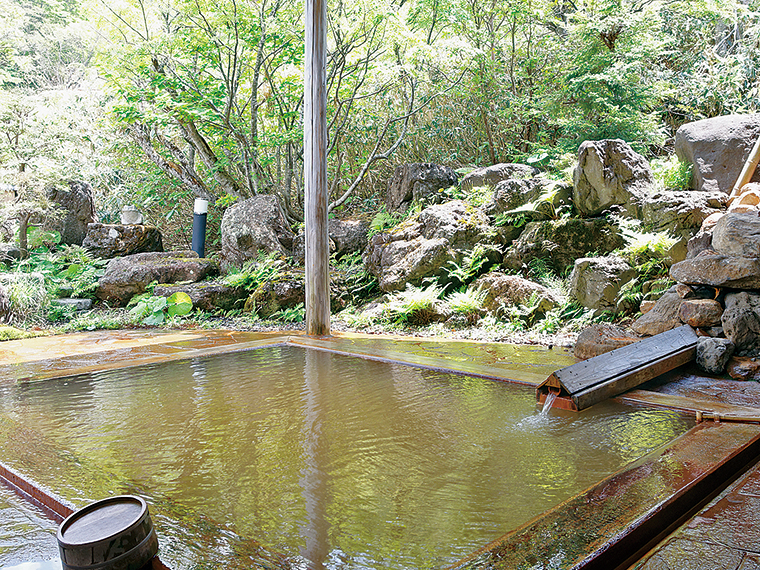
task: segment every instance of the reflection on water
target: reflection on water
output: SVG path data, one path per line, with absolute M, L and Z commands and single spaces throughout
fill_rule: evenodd
M 186 361 L 2 388 L 0 434 L 1 457 L 70 500 L 96 499 L 110 493 L 139 490 L 150 502 L 162 546 L 162 559 L 174 568 L 204 568 L 208 562 L 266 556 L 258 544 L 287 556 L 293 566 L 316 568 L 430 568 L 454 561 L 689 429 L 692 422 L 669 412 L 603 404 L 578 414 L 556 410 L 538 416 L 533 391 L 520 386 L 295 348 L 277 347 L 194 361 Z M 20 428 L 31 434 L 25 447 L 14 447 Z M 33 454 L 18 456 L 31 445 Z

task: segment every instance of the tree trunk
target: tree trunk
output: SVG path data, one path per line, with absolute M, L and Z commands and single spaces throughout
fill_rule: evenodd
M 20 257 L 22 260 L 27 259 L 29 255 L 28 248 L 28 238 L 27 233 L 31 216 L 31 213 L 22 213 L 19 217 L 19 243 Z
M 327 221 L 328 207 L 326 161 L 327 135 L 326 104 L 326 77 L 325 73 L 327 17 L 326 12 L 326 0 L 306 0 L 305 84 L 304 143 L 305 205 L 306 262 L 306 334 L 322 336 L 330 333 L 329 247 Z

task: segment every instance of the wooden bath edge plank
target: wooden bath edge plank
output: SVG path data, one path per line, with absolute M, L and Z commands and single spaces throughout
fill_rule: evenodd
M 425 356 L 406 352 L 402 350 L 396 351 L 381 348 L 365 349 L 356 346 L 346 347 L 340 347 L 325 339 L 301 336 L 288 338 L 288 345 L 321 350 L 343 355 L 363 358 L 385 362 L 402 364 L 416 367 L 499 380 L 527 386 L 536 386 L 543 379 L 542 375 L 525 370 L 517 370 L 502 366 L 486 366 L 470 360 L 464 361 L 449 360 L 436 356 Z
M 19 474 L 10 468 L 0 463 L 0 482 L 10 489 L 21 498 L 31 503 L 37 507 L 50 519 L 59 524 L 66 518 L 75 512 L 74 508 L 37 484 L 32 482 Z
M 118 350 L 97 353 L 102 361 L 95 364 L 76 365 L 44 371 L 37 371 L 32 374 L 23 373 L 14 378 L 5 378 L 5 380 L 21 382 L 53 379 L 122 368 L 127 368 L 153 364 L 226 354 L 259 348 L 264 348 L 288 345 L 287 337 L 266 339 L 201 349 L 186 349 L 172 354 L 149 352 L 134 359 L 124 360 L 112 358 Z M 62 362 L 80 359 L 88 355 L 76 355 L 68 359 L 58 359 Z M 152 345 L 151 347 L 164 345 Z
M 544 563 L 554 568 L 581 570 L 610 570 L 627 567 L 635 560 L 740 476 L 760 455 L 760 426 L 746 423 L 709 423 L 698 425 L 682 436 L 629 465 L 585 491 L 565 501 L 491 543 L 450 567 L 449 570 L 511 570 L 521 568 L 535 568 Z
M 615 398 L 622 403 L 668 409 L 693 414 L 701 414 L 705 420 L 738 421 L 760 423 L 760 408 L 731 404 L 727 402 L 708 400 L 645 390 L 631 390 Z

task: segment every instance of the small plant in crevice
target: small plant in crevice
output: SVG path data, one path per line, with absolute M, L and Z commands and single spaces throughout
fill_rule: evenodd
M 379 290 L 379 284 L 377 278 L 368 271 L 362 260 L 361 253 L 356 252 L 351 254 L 345 255 L 338 260 L 334 258 L 331 261 L 332 270 L 331 275 L 331 283 L 333 302 L 340 306 L 346 306 L 358 304 L 369 298 Z
M 681 162 L 676 155 L 672 155 L 667 158 L 653 159 L 650 164 L 655 179 L 663 189 L 670 190 L 687 190 L 691 187 L 692 169 L 692 163 L 686 162 Z
M 446 280 L 453 283 L 455 288 L 459 288 L 468 284 L 477 277 L 486 271 L 490 263 L 489 254 L 493 251 L 493 247 L 477 244 L 470 252 L 464 255 L 460 264 L 452 260 L 443 268 L 446 275 Z

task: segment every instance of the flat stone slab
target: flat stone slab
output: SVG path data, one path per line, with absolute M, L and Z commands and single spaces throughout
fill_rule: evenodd
M 51 301 L 51 305 L 56 305 L 64 307 L 70 307 L 78 311 L 83 311 L 90 310 L 93 305 L 92 299 L 64 298 L 56 299 Z
M 632 556 L 639 555 L 638 550 L 727 480 L 760 451 L 760 426 L 751 424 L 713 423 L 700 424 L 665 448 L 655 452 L 626 469 L 606 479 L 587 491 L 566 501 L 543 515 L 499 539 L 453 568 L 472 570 L 510 570 L 520 568 L 551 568 L 555 569 L 614 568 Z M 752 533 L 750 540 L 760 539 L 760 529 Z M 736 566 L 705 566 L 711 568 L 736 568 Z M 669 568 L 694 568 L 703 566 L 675 566 Z
M 755 289 L 760 288 L 760 259 L 753 257 L 742 257 L 723 255 L 701 255 L 676 263 L 670 269 L 670 277 L 677 282 L 692 285 L 707 285 L 717 287 L 726 287 L 740 289 Z

